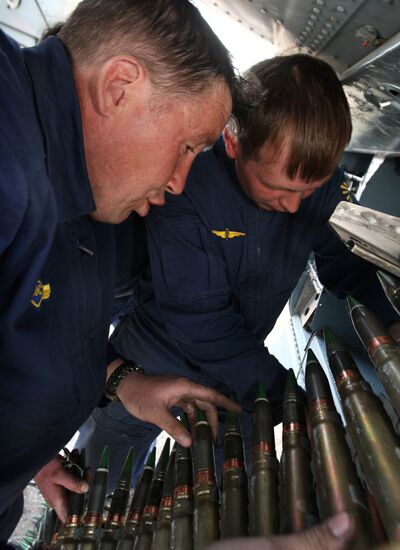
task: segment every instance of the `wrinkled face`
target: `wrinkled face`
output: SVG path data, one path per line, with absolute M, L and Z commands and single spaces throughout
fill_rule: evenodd
M 163 205 L 165 192 L 178 194 L 183 191 L 187 174 L 196 155 L 215 141 L 221 133 L 230 114 L 231 106 L 231 99 L 229 91 L 223 83 L 217 83 L 200 93 L 173 99 L 167 96 L 159 95 L 155 98 L 150 94 L 144 96 L 140 102 L 126 108 L 124 113 L 114 121 L 110 128 L 101 133 L 98 143 L 86 148 L 88 169 L 97 209 L 92 215 L 96 220 L 119 223 L 128 217 L 131 212 L 135 211 L 143 217 L 147 214 L 151 205 Z M 85 141 L 90 141 L 90 134 Z
M 299 209 L 301 201 L 310 196 L 319 188 L 327 182 L 330 177 L 308 182 L 297 176 L 291 180 L 286 173 L 286 154 L 285 147 L 278 155 L 269 144 L 264 144 L 256 158 L 245 160 L 241 157 L 239 146 L 236 155 L 236 170 L 239 181 L 244 192 L 262 209 L 274 211 L 294 213 Z

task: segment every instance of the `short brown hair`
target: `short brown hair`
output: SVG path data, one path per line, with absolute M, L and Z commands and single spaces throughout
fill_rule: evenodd
M 245 75 L 249 82 L 253 95 L 258 96 L 251 107 L 239 110 L 235 113 L 239 123 L 239 140 L 243 158 L 254 158 L 262 146 L 268 141 L 279 152 L 283 146 L 288 147 L 287 174 L 292 180 L 296 175 L 307 181 L 321 179 L 330 175 L 334 170 L 351 136 L 352 127 L 349 106 L 340 82 L 331 66 L 322 60 L 303 54 L 294 54 L 265 60 L 251 67 Z
M 176 93 L 192 93 L 201 92 L 217 79 L 224 80 L 234 96 L 236 88 L 236 79 L 229 53 L 194 6 L 187 0 L 82 0 L 63 26 L 58 35 L 69 51 L 74 65 L 88 67 L 104 61 L 116 55 L 133 55 L 146 66 L 151 80 L 157 86 Z

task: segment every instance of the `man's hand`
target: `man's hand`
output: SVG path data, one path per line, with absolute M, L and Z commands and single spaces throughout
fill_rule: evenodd
M 341 513 L 331 518 L 320 525 L 301 533 L 286 536 L 254 537 L 231 539 L 213 544 L 207 547 L 207 550 L 315 550 L 345 550 L 351 547 L 351 542 L 355 533 L 355 523 L 352 517 L 346 513 Z
M 146 375 L 133 372 L 124 379 L 117 390 L 117 394 L 127 411 L 137 418 L 154 424 L 164 430 L 181 445 L 187 447 L 191 445 L 191 437 L 180 422 L 170 413 L 169 409 L 175 406 L 182 408 L 187 414 L 191 423 L 195 421 L 197 409 L 204 411 L 211 428 L 215 440 L 217 436 L 218 429 L 217 406 L 238 413 L 242 412 L 240 406 L 217 391 L 211 388 L 196 384 L 186 378 L 168 375 Z
M 40 470 L 34 479 L 42 494 L 49 506 L 54 508 L 60 520 L 65 523 L 67 519 L 67 490 L 79 493 L 84 493 L 88 491 L 89 487 L 87 482 L 76 477 L 64 469 L 63 464 L 63 457 L 59 454 Z

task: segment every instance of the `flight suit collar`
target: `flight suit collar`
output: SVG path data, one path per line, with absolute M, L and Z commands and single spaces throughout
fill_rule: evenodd
M 32 80 L 33 90 L 38 116 L 42 128 L 44 140 L 44 147 L 49 178 L 54 190 L 58 208 L 59 222 L 86 215 L 95 210 L 95 205 L 87 172 L 84 150 L 81 115 L 79 101 L 68 53 L 60 40 L 55 37 L 50 37 L 36 47 L 23 50 L 24 58 Z
M 246 195 L 241 186 L 236 173 L 235 161 L 228 157 L 223 137 L 221 136 L 214 146 L 214 152 L 217 157 L 223 164 L 229 176 L 233 191 L 231 200 L 233 201 L 235 207 L 240 208 L 245 205 L 256 206 L 254 202 Z

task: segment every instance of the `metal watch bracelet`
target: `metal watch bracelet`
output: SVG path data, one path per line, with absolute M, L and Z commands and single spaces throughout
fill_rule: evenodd
M 109 378 L 107 382 L 105 387 L 104 392 L 105 397 L 111 401 L 116 402 L 121 402 L 116 393 L 119 386 L 126 376 L 132 372 L 144 373 L 144 369 L 132 361 L 126 360 L 116 368 Z

